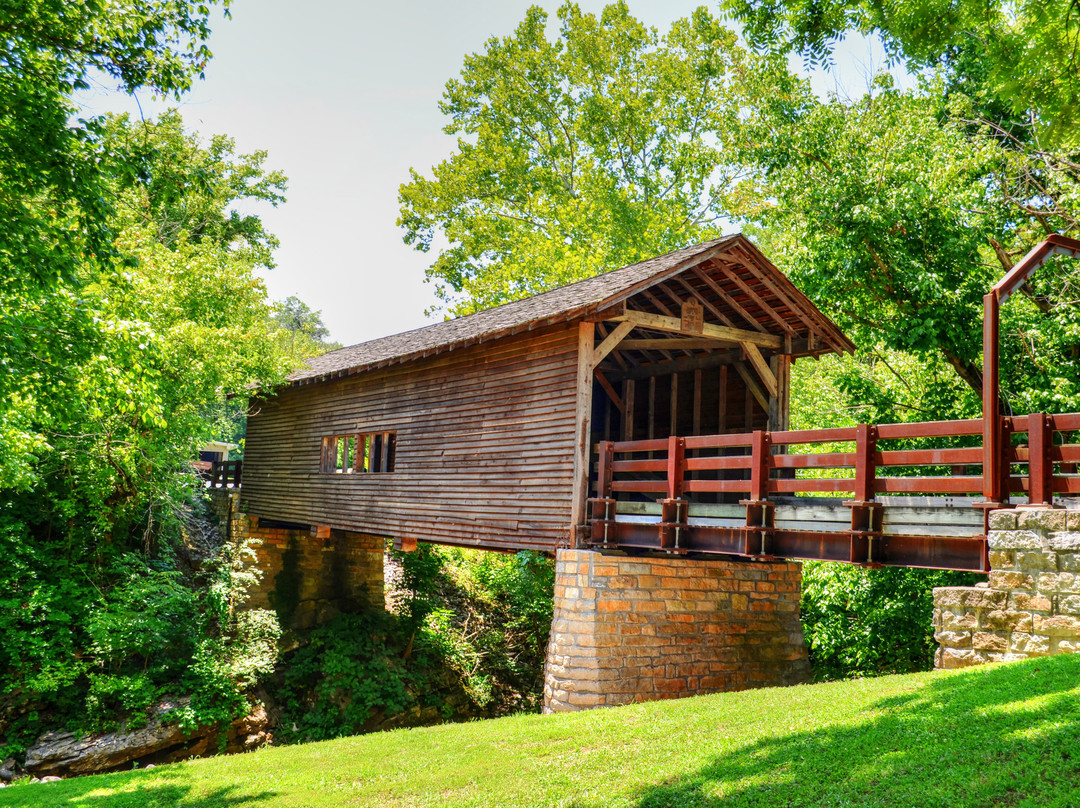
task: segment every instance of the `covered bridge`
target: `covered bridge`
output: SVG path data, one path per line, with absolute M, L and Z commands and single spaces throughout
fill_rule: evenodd
M 338 350 L 313 359 L 272 394 L 252 400 L 246 440 L 243 497 L 250 515 L 263 519 L 389 537 L 504 550 L 533 549 L 551 552 L 572 545 L 585 522 L 592 451 L 598 441 L 653 439 L 787 429 L 790 363 L 796 358 L 852 350 L 852 343 L 743 235 L 732 235 L 671 253 L 485 311 Z

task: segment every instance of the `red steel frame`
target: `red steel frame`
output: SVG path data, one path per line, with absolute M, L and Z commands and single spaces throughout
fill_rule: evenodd
M 986 536 L 989 511 L 1009 506 L 1009 494 L 1026 492 L 1031 506 L 1052 507 L 1054 493 L 1080 494 L 1080 479 L 1073 465 L 1080 462 L 1080 444 L 1054 444 L 1054 434 L 1080 431 L 1080 414 L 1002 416 L 999 386 L 999 306 L 1053 255 L 1080 256 L 1080 241 L 1053 234 L 1032 250 L 984 296 L 983 419 L 880 425 L 861 425 L 849 428 L 748 433 L 600 443 L 596 498 L 589 500 L 589 535 L 594 546 L 729 554 L 764 559 L 783 557 L 846 561 L 874 566 L 893 565 L 989 572 Z M 983 534 L 972 537 L 886 535 L 882 528 L 882 505 L 874 495 L 881 494 L 983 494 Z M 771 494 L 850 493 L 843 504 L 851 509 L 850 530 L 841 532 L 775 529 Z M 743 494 L 738 503 L 745 507 L 745 524 L 739 528 L 689 525 L 687 493 Z M 617 522 L 615 497 L 621 493 L 662 495 L 660 524 Z M 982 434 L 982 446 L 879 451 L 877 442 L 900 439 L 971 438 Z M 879 470 L 902 467 L 937 466 L 963 467 L 981 465 L 980 475 L 879 476 Z M 774 447 L 803 447 L 824 443 L 854 443 L 854 451 L 775 453 Z M 854 469 L 854 477 L 797 478 L 798 469 Z M 1027 445 L 1012 446 L 1012 435 L 1028 434 Z M 652 479 L 622 479 L 622 475 L 654 474 Z M 698 477 L 697 472 L 721 472 L 713 478 Z M 616 455 L 643 455 L 648 458 L 616 459 Z M 1013 473 L 1013 466 L 1026 466 L 1027 474 Z M 722 473 L 740 471 L 738 480 Z

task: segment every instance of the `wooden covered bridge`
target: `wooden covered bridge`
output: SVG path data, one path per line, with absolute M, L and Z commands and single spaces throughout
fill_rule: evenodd
M 746 239 L 736 235 L 676 252 L 486 311 L 315 357 L 275 395 L 253 401 L 247 436 L 243 499 L 259 518 L 393 537 L 504 550 L 589 546 L 986 570 L 985 511 L 1020 493 L 1048 503 L 1052 494 L 1080 494 L 1080 448 L 1058 438 L 1080 429 L 1080 415 L 1000 417 L 989 434 L 982 419 L 789 431 L 790 364 L 796 359 L 852 350 L 852 343 Z M 1027 262 L 1035 266 L 1054 250 L 1073 249 L 1061 239 Z
M 667 687 L 693 692 L 800 680 L 806 673 L 806 653 L 797 619 L 799 566 L 779 559 L 806 559 L 988 571 L 987 514 L 1018 497 L 1048 506 L 1055 495 L 1080 494 L 1080 447 L 1069 440 L 1080 428 L 1080 415 L 1000 415 L 996 366 L 998 305 L 1051 255 L 1080 253 L 1080 242 L 1054 236 L 1026 257 L 987 297 L 985 419 L 791 431 L 788 420 L 792 362 L 854 349 L 850 341 L 746 237 L 736 235 L 688 248 L 489 310 L 324 354 L 278 389 L 251 400 L 241 496 L 248 514 L 266 526 L 309 526 L 314 536 L 373 537 L 407 548 L 418 540 L 494 550 L 531 549 L 560 554 L 554 630 L 548 662 L 548 705 L 557 710 L 652 697 Z M 687 630 L 698 632 L 691 653 L 656 639 Z M 624 560 L 649 551 L 664 554 L 651 568 Z M 604 670 L 617 671 L 606 684 L 580 685 Z M 649 646 L 632 666 L 624 653 Z M 667 658 L 666 677 L 647 661 Z M 700 585 L 704 594 L 695 602 L 684 588 Z M 703 618 L 706 613 L 728 615 L 723 624 Z M 711 678 L 690 672 L 702 667 L 717 673 Z

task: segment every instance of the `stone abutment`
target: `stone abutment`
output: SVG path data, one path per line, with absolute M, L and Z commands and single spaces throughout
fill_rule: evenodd
M 938 647 L 934 665 L 939 668 L 956 668 L 985 663 L 1080 651 L 1080 511 L 1020 508 L 993 512 L 990 516 L 989 557 L 991 570 L 988 582 L 971 587 L 946 587 L 934 589 L 934 630 Z

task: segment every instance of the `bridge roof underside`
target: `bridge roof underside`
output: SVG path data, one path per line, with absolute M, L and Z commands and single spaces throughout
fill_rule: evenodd
M 291 385 L 311 384 L 474 345 L 561 322 L 613 319 L 626 310 L 666 317 L 679 317 L 682 304 L 694 299 L 702 308 L 705 323 L 780 339 L 774 350 L 796 357 L 854 350 L 849 339 L 746 238 L 738 233 L 696 245 L 481 312 L 348 347 L 308 360 L 308 366 L 288 377 Z M 715 350 L 716 344 L 696 346 L 685 340 L 663 349 L 633 348 L 642 364 L 653 364 Z M 673 339 L 671 332 L 658 332 L 658 339 Z

